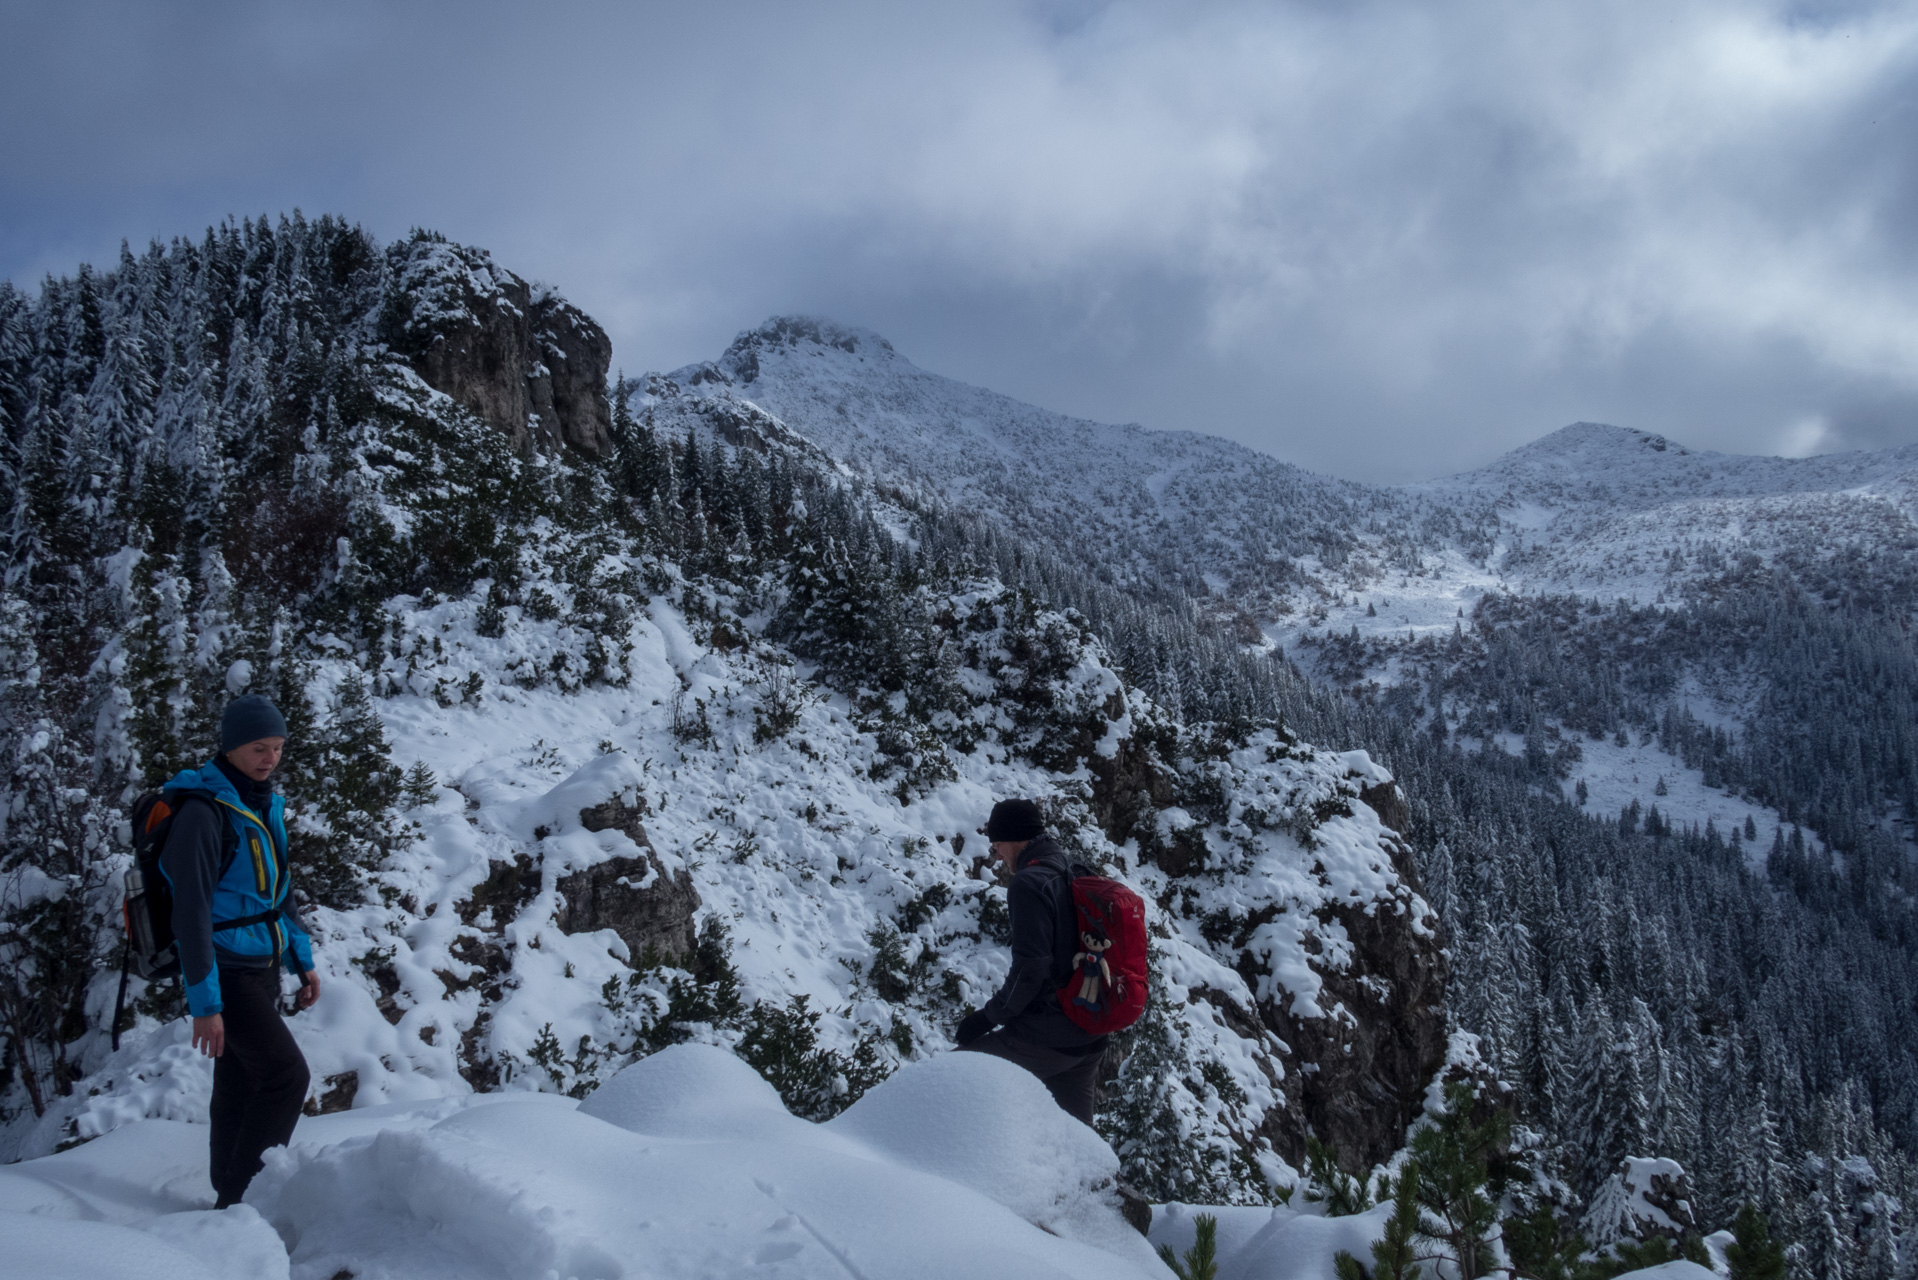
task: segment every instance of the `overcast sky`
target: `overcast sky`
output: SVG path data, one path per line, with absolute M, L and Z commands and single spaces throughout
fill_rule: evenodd
M 0 275 L 21 284 L 231 215 L 335 211 L 388 240 L 419 224 L 488 248 L 511 270 L 553 283 L 607 326 L 628 374 L 717 356 L 736 333 L 778 312 L 809 312 L 878 330 L 919 366 L 1087 417 L 1223 434 L 1316 470 L 1394 481 L 1458 471 L 1578 418 L 1656 430 L 1702 448 L 1792 454 L 1918 442 L 1918 4 L 1749 4 L 1680 0 L 1105 4 L 1087 0 L 842 4 L 151 3 L 0 3 Z

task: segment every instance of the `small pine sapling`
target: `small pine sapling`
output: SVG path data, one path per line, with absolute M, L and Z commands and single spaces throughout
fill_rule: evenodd
M 1381 1184 L 1381 1192 L 1391 1191 L 1394 1211 L 1386 1224 L 1383 1236 L 1371 1246 L 1373 1265 L 1369 1273 L 1353 1254 L 1340 1250 L 1335 1256 L 1335 1267 L 1339 1280 L 1418 1280 L 1421 1271 L 1416 1242 L 1421 1233 L 1421 1211 L 1419 1201 L 1419 1171 L 1416 1161 L 1407 1161 L 1394 1187 L 1389 1179 Z
M 1217 1242 L 1217 1217 L 1210 1214 L 1200 1214 L 1195 1219 L 1195 1243 L 1184 1253 L 1182 1261 L 1169 1245 L 1160 1244 L 1158 1252 L 1162 1259 L 1179 1280 L 1216 1280 L 1218 1269 L 1216 1254 Z
M 1495 1170 L 1494 1161 L 1503 1154 L 1510 1137 L 1510 1118 L 1504 1110 L 1494 1109 L 1485 1121 L 1473 1124 L 1471 1117 L 1475 1095 L 1469 1084 L 1456 1082 L 1445 1087 L 1446 1112 L 1414 1135 L 1411 1148 L 1420 1169 L 1416 1196 L 1427 1217 L 1425 1232 L 1442 1245 L 1462 1280 L 1474 1280 L 1491 1270 L 1496 1254 L 1485 1247 L 1498 1221 L 1498 1202 L 1504 1188 L 1502 1159 Z
M 1338 1165 L 1334 1149 L 1309 1135 L 1306 1140 L 1307 1160 L 1307 1176 L 1305 1199 L 1309 1202 L 1325 1204 L 1325 1217 L 1351 1216 L 1363 1212 L 1373 1206 L 1364 1180 L 1345 1171 Z
M 419 807 L 433 803 L 438 794 L 438 783 L 435 774 L 423 761 L 416 761 L 406 774 L 402 782 L 401 795 L 402 807 L 409 808 Z
M 1749 1201 L 1739 1211 L 1733 1223 L 1734 1242 L 1724 1249 L 1731 1280 L 1784 1280 L 1787 1268 L 1784 1251 L 1771 1237 L 1768 1219 Z
M 1539 1205 L 1531 1214 L 1507 1219 L 1502 1226 L 1503 1239 L 1511 1261 L 1513 1274 L 1523 1280 L 1581 1280 L 1587 1265 L 1580 1260 L 1590 1250 L 1587 1241 L 1575 1231 L 1565 1231 L 1550 1205 Z

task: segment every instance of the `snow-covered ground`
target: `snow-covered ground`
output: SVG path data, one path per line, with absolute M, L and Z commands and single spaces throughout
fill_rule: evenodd
M 1651 742 L 1640 742 L 1634 734 L 1631 745 L 1620 747 L 1609 739 L 1578 741 L 1582 756 L 1560 787 L 1567 800 L 1574 799 L 1580 781 L 1587 787 L 1586 811 L 1594 815 L 1612 817 L 1636 802 L 1643 814 L 1655 806 L 1663 818 L 1683 826 L 1714 824 L 1720 837 L 1729 841 L 1736 828 L 1749 862 L 1760 867 L 1778 834 L 1792 830 L 1775 811 L 1727 791 L 1705 785 L 1702 771 L 1686 768 L 1680 759 Z M 1748 820 L 1755 835 L 1744 837 Z M 1806 835 L 1807 841 L 1821 848 L 1813 836 Z M 1667 794 L 1656 794 L 1661 781 Z
M 302 1120 L 290 1147 L 272 1152 L 243 1205 L 215 1212 L 205 1173 L 205 1129 L 179 1121 L 143 1120 L 71 1151 L 0 1168 L 0 1231 L 8 1277 L 30 1280 L 334 1280 L 480 1280 L 767 1277 L 773 1280 L 1014 1277 L 1119 1280 L 1167 1275 L 1154 1247 L 1186 1253 L 1202 1213 L 1216 1218 L 1218 1274 L 1236 1280 L 1327 1280 L 1341 1251 L 1365 1258 L 1392 1211 L 1389 1203 L 1353 1216 L 1325 1218 L 1322 1207 L 1157 1206 L 1148 1239 L 1123 1220 L 1114 1186 L 1119 1164 L 1101 1138 L 1063 1113 L 1029 1073 L 989 1056 L 953 1052 L 906 1066 L 835 1119 L 819 1125 L 791 1116 L 770 1086 L 732 1054 L 706 1045 L 679 1045 L 627 1067 L 581 1103 L 543 1093 L 507 1093 L 382 1106 Z M 1685 1262 L 1657 1269 L 1668 1280 L 1704 1280 L 1714 1273 Z
M 126 1276 L 323 1280 L 345 1273 L 362 1280 L 525 1280 L 538 1277 L 897 1276 L 1129 1277 L 1163 1274 L 1150 1245 L 1122 1219 L 1113 1187 L 1118 1161 L 1100 1138 L 1061 1111 L 1027 1072 L 987 1056 L 950 1054 L 906 1067 L 833 1121 L 819 1126 L 793 1117 L 752 1069 L 722 1049 L 690 1044 L 667 1049 L 617 1075 L 583 1104 L 542 1094 L 493 1095 L 372 1109 L 306 1120 L 235 1210 L 210 1212 L 202 1128 L 148 1120 L 70 1152 L 0 1169 L 0 1218 L 11 1276 L 119 1280 Z

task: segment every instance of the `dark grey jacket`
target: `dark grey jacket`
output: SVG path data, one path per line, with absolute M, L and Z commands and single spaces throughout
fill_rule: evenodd
M 1007 893 L 1012 935 L 1012 967 L 1000 990 L 986 1003 L 983 1012 L 1010 1033 L 1033 1044 L 1070 1049 L 1099 1047 L 1106 1039 L 1087 1033 L 1067 1018 L 1055 994 L 1072 972 L 1078 929 L 1071 888 L 1074 871 L 1066 853 L 1047 835 L 1034 839 L 1022 853 Z

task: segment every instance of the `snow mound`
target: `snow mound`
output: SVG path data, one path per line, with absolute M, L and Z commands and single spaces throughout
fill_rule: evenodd
M 1136 1234 L 1121 1256 L 1038 1228 L 977 1191 L 884 1155 L 912 1101 L 931 1101 L 938 1077 L 908 1087 L 867 1121 L 878 1142 L 768 1113 L 779 1104 L 769 1087 L 729 1054 L 698 1045 L 665 1050 L 617 1075 L 580 1109 L 540 1095 L 466 1108 L 423 1130 L 388 1130 L 326 1146 L 276 1152 L 248 1195 L 289 1245 L 293 1280 L 325 1280 L 346 1270 L 361 1280 L 488 1280 L 552 1275 L 601 1278 L 734 1276 L 1101 1277 L 1149 1276 L 1160 1270 Z M 1039 1150 L 1076 1150 L 1082 1173 L 1092 1163 L 1089 1151 L 1051 1134 Z M 999 1089 L 999 1105 L 1027 1115 L 1028 1097 L 1007 1103 Z M 1008 1158 L 1031 1160 L 1032 1150 L 1009 1144 Z M 957 1130 L 935 1110 L 924 1122 Z M 976 1085 L 956 1094 L 961 1102 L 980 1096 Z M 1087 1216 L 1066 1213 L 1059 1219 L 1071 1226 Z
M 129 1276 L 202 1280 L 287 1280 L 286 1251 L 275 1231 L 252 1208 L 243 1205 L 218 1213 L 208 1210 L 215 1197 L 205 1175 L 207 1132 L 204 1126 L 160 1120 L 133 1123 L 73 1150 L 0 1168 L 0 1273 L 19 1280 L 117 1280 Z
M 140 1230 L 104 1222 L 78 1222 L 0 1211 L 0 1238 L 5 1240 L 8 1276 L 60 1278 L 64 1280 L 121 1280 L 132 1275 L 149 1280 L 212 1280 L 219 1275 L 193 1256 Z
M 1120 1169 L 1116 1155 L 1095 1132 L 1061 1110 L 1037 1078 L 1013 1064 L 985 1054 L 956 1052 L 906 1065 L 823 1128 L 852 1138 L 898 1163 L 971 1188 L 1046 1231 L 1136 1259 L 1141 1267 L 1153 1265 L 1154 1252 L 1121 1216 L 1114 1186 Z
M 669 1047 L 621 1070 L 580 1104 L 579 1112 L 634 1133 L 670 1138 L 772 1140 L 810 1133 L 815 1127 L 787 1112 L 776 1090 L 749 1065 L 730 1052 L 709 1045 L 688 1044 Z
M 223 1211 L 203 1210 L 163 1215 L 138 1224 L 140 1234 L 167 1242 L 159 1247 L 172 1247 L 198 1260 L 206 1274 L 219 1280 L 286 1280 L 289 1274 L 286 1248 L 273 1229 L 252 1207 L 242 1204 Z
M 1150 1236 L 1152 1244 L 1170 1246 L 1181 1258 L 1196 1238 L 1196 1218 L 1205 1213 L 1219 1220 L 1217 1246 L 1219 1280 L 1321 1280 L 1335 1274 L 1335 1256 L 1343 1250 L 1369 1265 L 1371 1244 L 1381 1238 L 1393 1206 L 1389 1203 L 1355 1215 L 1328 1218 L 1311 1211 L 1170 1205 L 1156 1213 Z
M 1719 1280 L 1715 1272 L 1694 1262 L 1681 1259 L 1621 1274 L 1625 1276 L 1643 1277 L 1647 1280 Z

